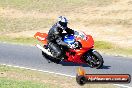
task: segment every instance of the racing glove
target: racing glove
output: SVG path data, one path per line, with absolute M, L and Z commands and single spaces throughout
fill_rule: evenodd
M 68 45 L 70 49 L 75 49 L 76 48 L 75 44 L 70 44 Z
M 78 48 L 79 46 L 79 42 L 75 42 L 74 44 L 69 44 L 69 48 L 74 49 Z

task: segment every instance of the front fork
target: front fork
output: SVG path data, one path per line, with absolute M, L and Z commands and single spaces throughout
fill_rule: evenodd
M 93 56 L 92 58 L 92 53 L 97 50 L 92 49 L 90 50 L 86 53 L 86 57 L 85 57 L 87 62 L 88 61 L 89 61 L 91 65 L 92 63 L 95 64 L 97 63 L 95 62 Z

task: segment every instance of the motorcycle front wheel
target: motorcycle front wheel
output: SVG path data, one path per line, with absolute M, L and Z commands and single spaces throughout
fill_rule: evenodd
M 88 52 L 85 60 L 88 65 L 92 68 L 100 69 L 103 65 L 104 62 L 102 57 L 97 51 L 93 50 L 89 51 L 91 52 Z

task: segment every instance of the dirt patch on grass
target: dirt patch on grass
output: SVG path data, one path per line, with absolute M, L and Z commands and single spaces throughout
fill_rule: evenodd
M 6 8 L 2 7 L 4 8 L 0 8 L 0 16 L 2 17 L 15 18 L 27 18 L 25 17 L 30 18 L 48 18 L 53 19 L 57 17 L 57 16 L 54 12 L 54 16 L 53 14 L 42 13 L 38 11 L 27 11 L 27 12 L 15 9 L 11 8 L 6 7 L 8 8 Z

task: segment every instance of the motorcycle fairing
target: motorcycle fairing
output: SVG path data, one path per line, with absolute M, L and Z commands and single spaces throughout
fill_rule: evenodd
M 33 36 L 36 38 L 40 41 L 45 45 L 47 45 L 47 39 L 46 39 L 48 35 L 47 33 L 42 33 L 38 32 Z
M 94 47 L 94 41 L 92 37 L 93 36 L 88 35 L 84 35 L 86 36 L 86 39 L 84 39 L 80 37 L 75 37 L 75 40 L 81 42 L 82 46 L 82 48 L 78 49 L 70 49 L 68 53 L 67 51 L 66 54 L 68 57 L 67 61 L 79 63 L 84 63 L 83 59 L 79 59 L 82 58 L 82 55 L 89 50 Z M 47 45 L 47 39 L 46 39 L 48 35 L 49 34 L 37 32 L 34 36 L 36 38 L 40 41 L 45 45 Z M 77 54 L 73 55 L 70 55 L 69 52 L 74 52 Z M 72 38 L 73 40 L 73 37 Z

